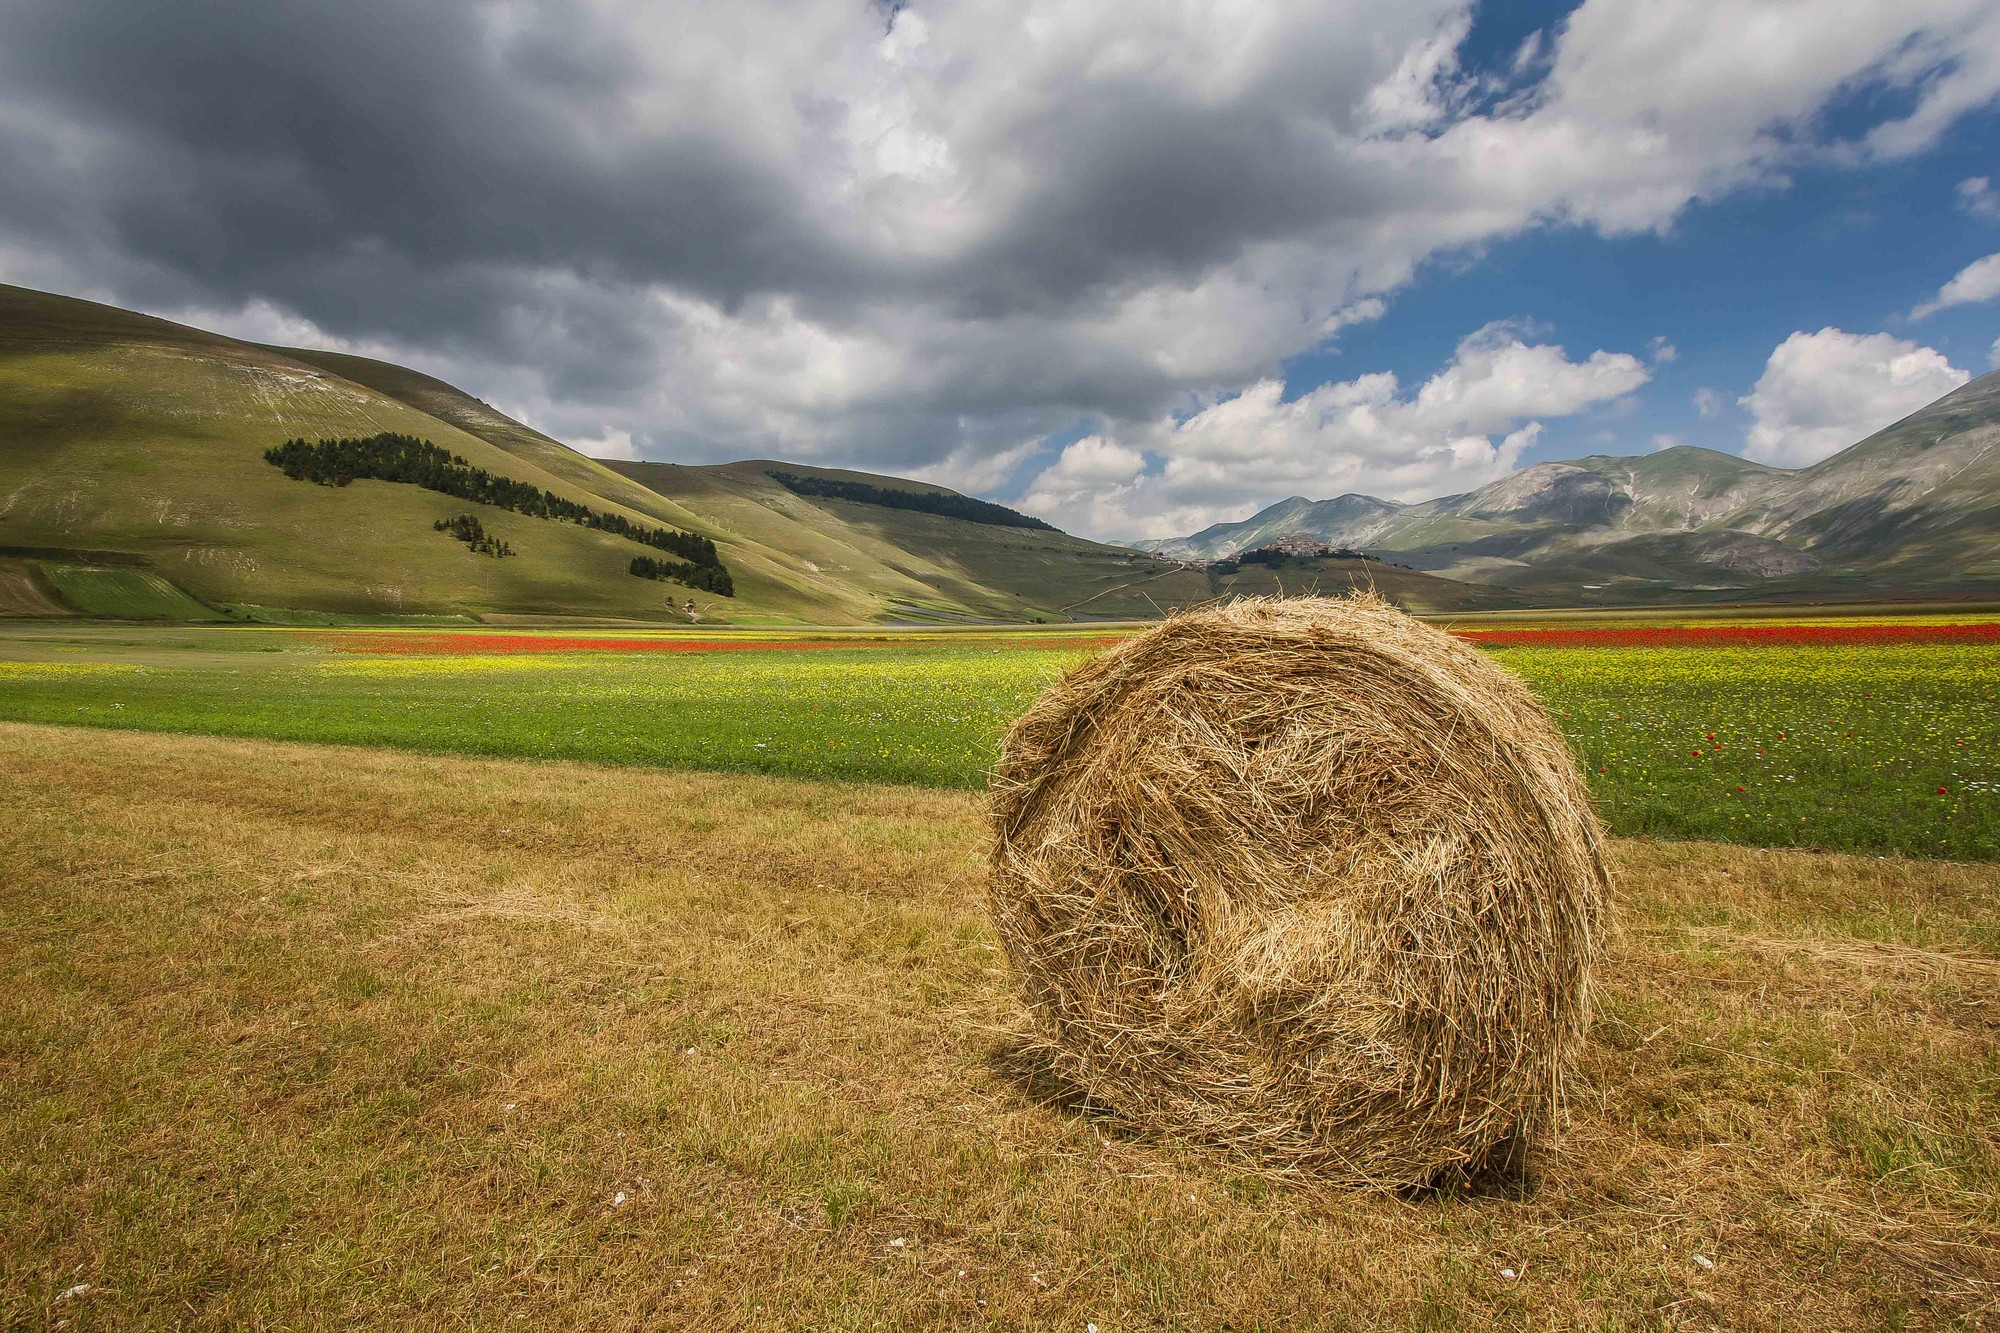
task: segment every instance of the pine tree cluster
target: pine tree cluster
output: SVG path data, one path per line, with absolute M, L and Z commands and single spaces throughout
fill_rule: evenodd
M 500 558 L 515 555 L 514 549 L 505 540 L 488 533 L 476 517 L 469 514 L 462 514 L 453 518 L 436 520 L 434 530 L 446 532 L 458 540 L 467 544 L 474 553 Z
M 465 459 L 429 441 L 387 431 L 367 438 L 293 439 L 265 451 L 264 458 L 291 478 L 340 487 L 362 478 L 417 485 L 436 492 L 538 518 L 572 523 L 610 533 L 682 557 L 683 562 L 651 562 L 658 569 L 708 570 L 700 583 L 673 572 L 642 576 L 672 579 L 729 596 L 731 581 L 712 541 L 695 533 L 638 525 L 618 514 L 602 513 L 533 485 L 471 466 Z
M 673 580 L 699 590 L 710 591 L 722 596 L 733 596 L 733 581 L 727 570 L 719 565 L 705 566 L 669 561 L 661 561 L 645 556 L 637 556 L 631 561 L 629 572 L 635 576 L 652 579 Z

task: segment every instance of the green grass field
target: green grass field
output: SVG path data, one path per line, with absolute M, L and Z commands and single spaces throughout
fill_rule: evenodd
M 54 564 L 41 566 L 42 575 L 68 605 L 86 615 L 119 619 L 194 621 L 221 620 L 223 615 L 158 575 L 138 569 Z
M 1992 859 L 2000 856 L 2000 647 L 1927 645 L 1811 648 L 1499 649 L 1496 656 L 1533 685 L 1569 736 L 1606 823 L 1616 832 L 1775 846 L 1811 846 L 1934 857 Z
M 0 636 L 0 719 L 193 732 L 448 752 L 967 788 L 981 787 L 1003 729 L 1047 681 L 1103 640 L 1027 633 L 835 639 L 836 647 L 721 651 L 494 651 L 472 638 L 462 652 L 408 653 L 409 635 L 323 634 L 242 628 L 158 630 L 45 626 Z M 1495 655 L 1532 685 L 1571 738 L 1605 819 L 1614 832 L 1959 859 L 2000 859 L 2000 645 L 1888 645 L 1855 647 L 1502 648 Z M 756 641 L 727 638 L 645 640 L 651 647 Z

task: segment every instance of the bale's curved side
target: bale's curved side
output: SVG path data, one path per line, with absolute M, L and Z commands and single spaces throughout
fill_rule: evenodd
M 1305 1168 L 1354 1183 L 1415 1184 L 1476 1167 L 1547 1125 L 1589 1014 L 1588 983 L 1607 901 L 1598 827 L 1565 743 L 1527 689 L 1486 657 L 1371 597 L 1345 600 L 1248 601 L 1179 616 L 1081 666 L 1050 687 L 1009 732 L 993 785 L 993 915 L 1049 1060 L 1094 1102 L 1141 1128 L 1238 1148 L 1280 1169 Z

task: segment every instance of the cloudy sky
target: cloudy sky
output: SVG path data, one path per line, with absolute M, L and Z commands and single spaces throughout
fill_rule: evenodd
M 0 279 L 114 302 L 259 339 L 356 349 L 426 368 L 589 452 L 689 461 L 765 456 L 928 476 L 1107 538 L 1178 535 L 1291 495 L 1363 491 L 1406 499 L 1471 488 L 1538 459 L 1696 443 L 1794 467 L 1823 457 L 2000 361 L 2000 7 L 1987 0 L 1624 0 L 1570 4 L 1251 0 L 1161 3 L 561 0 L 0 0 Z

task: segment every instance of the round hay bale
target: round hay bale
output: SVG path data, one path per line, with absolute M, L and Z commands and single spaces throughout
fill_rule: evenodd
M 1608 893 L 1598 825 L 1566 744 L 1526 687 L 1487 657 L 1369 595 L 1348 599 L 1248 600 L 1182 615 L 1087 662 L 1051 686 L 1009 732 L 993 783 L 992 913 L 1025 993 L 1041 1056 L 1087 1101 L 1142 1130 L 1239 1149 L 1271 1169 L 1308 1171 L 1351 1184 L 1422 1186 L 1508 1162 L 1553 1120 L 1565 1066 L 1587 1030 L 1589 973 L 1602 931 Z

